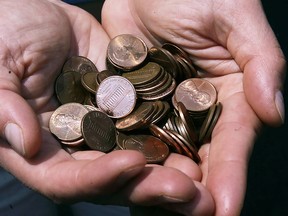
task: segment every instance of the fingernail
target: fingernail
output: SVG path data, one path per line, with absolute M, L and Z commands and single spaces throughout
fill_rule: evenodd
M 9 144 L 11 145 L 13 149 L 21 155 L 25 155 L 25 151 L 23 139 L 23 134 L 21 129 L 17 124 L 13 123 L 8 123 L 5 128 L 4 133 L 4 135 Z
M 284 101 L 283 96 L 281 92 L 282 91 L 277 91 L 275 97 L 275 104 L 278 112 L 281 118 L 282 122 L 282 124 L 284 123 L 285 119 L 285 112 Z

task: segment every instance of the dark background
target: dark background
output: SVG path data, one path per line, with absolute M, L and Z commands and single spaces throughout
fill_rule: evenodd
M 286 120 L 284 125 L 279 128 L 264 127 L 262 132 L 256 142 L 249 166 L 247 192 L 243 210 L 241 216 L 284 216 L 288 215 L 288 200 L 287 196 L 288 192 L 288 124 Z M 288 9 L 288 0 L 263 0 L 262 3 L 268 19 L 279 41 L 285 55 L 286 57 L 288 54 L 288 35 L 287 24 L 288 16 L 286 12 Z M 78 5 L 93 14 L 96 18 L 100 20 L 100 15 L 102 0 L 96 0 L 89 3 L 85 3 Z M 286 111 L 288 106 L 286 98 L 287 98 L 288 90 L 287 85 L 285 85 L 284 96 Z

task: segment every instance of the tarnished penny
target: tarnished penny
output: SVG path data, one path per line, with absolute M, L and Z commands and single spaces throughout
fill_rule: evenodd
M 150 61 L 158 63 L 160 65 L 169 73 L 175 78 L 177 76 L 177 72 L 179 69 L 175 60 L 172 54 L 169 52 L 160 47 L 151 47 L 149 50 L 149 59 Z
M 49 122 L 49 128 L 52 134 L 53 134 L 58 138 L 61 140 L 66 141 L 74 141 L 79 139 L 82 137 L 81 126 L 81 122 L 83 117 L 88 111 L 84 106 L 78 103 L 69 103 L 62 105 L 55 110 L 52 115 Z
M 116 118 L 122 118 L 126 116 L 133 111 L 136 103 L 136 92 L 134 87 L 130 81 L 123 77 L 119 76 L 110 76 L 101 82 L 97 90 L 96 97 L 96 102 L 98 107 L 106 113 L 109 117 Z
M 82 123 L 81 125 L 83 137 L 85 141 L 85 142 L 91 149 L 103 152 L 107 152 L 111 151 L 114 147 L 116 143 L 116 129 L 113 122 L 105 113 L 98 111 L 89 111 L 83 118 Z
M 133 35 L 127 34 L 123 34 L 117 36 L 111 40 L 108 46 L 107 54 L 108 58 L 114 66 L 119 67 L 122 69 L 130 70 L 138 66 L 144 62 L 146 58 L 148 53 L 148 49 L 146 44 L 145 44 L 143 40 Z
M 157 64 L 152 62 L 149 62 L 149 63 L 137 70 L 131 71 L 132 72 L 123 73 L 122 76 L 128 79 L 134 86 L 141 85 L 149 83 L 154 80 L 159 76 L 161 72 L 161 68 L 160 65 Z
M 61 71 L 65 73 L 71 71 L 77 72 L 81 74 L 83 74 L 87 72 L 98 72 L 98 71 L 94 63 L 89 59 L 85 57 L 81 56 L 72 56 L 65 62 L 63 67 Z
M 125 141 L 124 145 L 125 149 L 130 150 L 136 150 L 143 153 L 147 161 L 147 163 L 158 163 L 162 162 L 168 157 L 169 153 L 169 149 L 167 145 L 164 142 L 157 138 L 151 135 L 132 135 Z
M 65 73 L 61 73 L 56 80 L 55 85 L 55 91 L 58 99 L 61 104 L 69 103 L 72 102 L 81 103 L 85 100 L 86 92 L 81 83 L 81 74 L 77 72 L 70 71 Z
M 209 81 L 198 78 L 192 78 L 184 81 L 179 84 L 175 90 L 174 99 L 177 102 L 182 102 L 185 106 L 188 111 L 191 111 L 196 112 L 208 110 L 210 106 L 216 102 L 217 98 L 217 92 L 215 88 Z
M 97 89 L 96 80 L 96 73 L 94 72 L 87 72 L 83 74 L 82 73 L 81 80 L 82 86 L 88 91 L 91 93 L 95 94 Z

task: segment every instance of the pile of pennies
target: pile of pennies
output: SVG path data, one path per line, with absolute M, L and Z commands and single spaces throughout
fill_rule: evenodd
M 107 49 L 107 69 L 99 72 L 91 60 L 82 56 L 73 56 L 66 61 L 58 78 L 55 83 L 55 92 L 61 105 L 55 110 L 50 119 L 49 126 L 51 132 L 60 140 L 64 149 L 71 153 L 87 149 L 101 151 L 106 153 L 115 150 L 137 150 L 144 154 L 148 163 L 161 163 L 173 152 L 184 155 L 199 163 L 200 159 L 197 151 L 203 143 L 208 141 L 221 113 L 222 107 L 221 103 L 217 101 L 217 92 L 215 87 L 208 81 L 199 77 L 188 55 L 179 47 L 170 43 L 166 43 L 159 47 L 148 48 L 144 41 L 138 37 L 129 34 L 117 35 L 110 42 Z

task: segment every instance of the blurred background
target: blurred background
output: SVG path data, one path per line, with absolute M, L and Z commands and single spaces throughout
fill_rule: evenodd
M 241 216 L 283 216 L 288 215 L 288 200 L 287 196 L 288 192 L 288 130 L 287 119 L 283 126 L 279 128 L 264 127 L 262 132 L 256 142 L 249 166 L 247 192 L 244 205 Z M 286 57 L 288 54 L 288 27 L 287 23 L 288 17 L 287 13 L 288 7 L 288 1 L 280 0 L 263 0 L 262 3 L 268 19 L 279 41 L 285 55 Z M 92 14 L 100 21 L 101 9 L 104 0 L 93 0 L 88 2 L 79 4 L 78 5 Z M 288 105 L 287 100 L 288 89 L 287 84 L 285 86 L 284 97 L 286 108 L 286 114 Z

